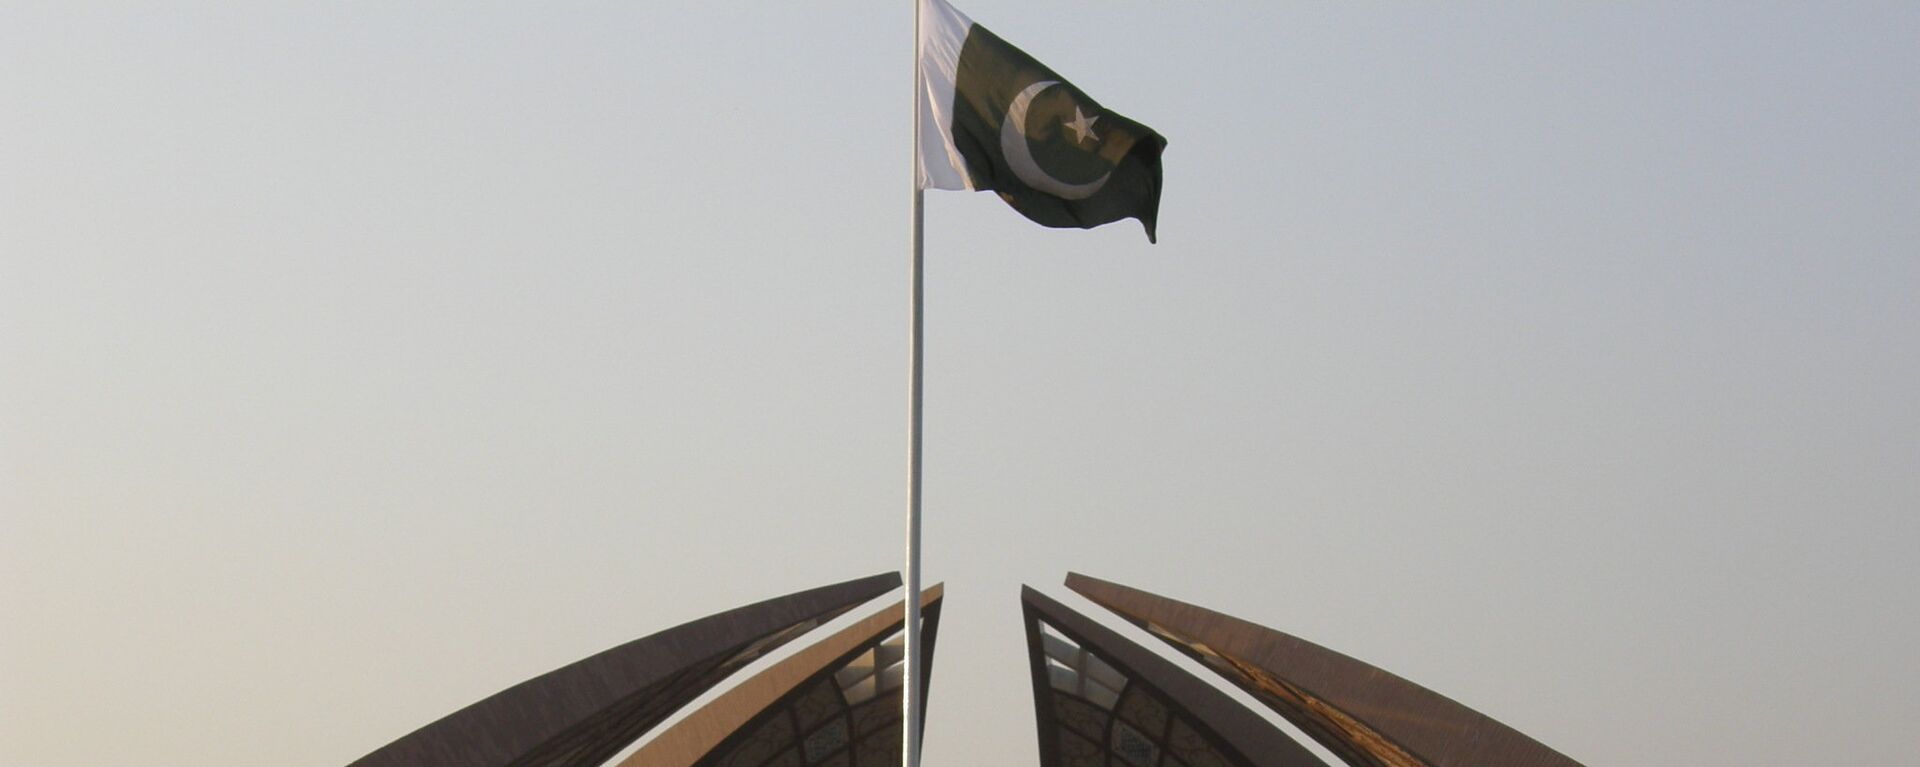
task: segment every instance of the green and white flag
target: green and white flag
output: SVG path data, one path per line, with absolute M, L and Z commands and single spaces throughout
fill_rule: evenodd
M 1160 157 L 1166 140 L 1149 128 L 1107 110 L 1044 65 L 975 23 L 942 0 L 920 0 L 920 189 L 992 190 L 1024 216 L 1045 226 L 1089 228 L 1127 218 L 1139 219 L 1153 242 L 1161 187 Z

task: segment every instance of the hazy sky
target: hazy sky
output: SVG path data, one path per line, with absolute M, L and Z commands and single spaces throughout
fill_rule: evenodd
M 1920 4 L 974 2 L 960 8 L 1170 142 L 1157 247 L 1131 221 L 1091 231 L 1044 230 L 984 194 L 928 194 L 927 576 L 949 584 L 927 739 L 927 767 L 1037 763 L 1017 587 L 1053 590 L 1069 568 L 1219 609 L 1343 650 L 1447 694 L 1592 765 L 1920 763 L 1920 583 L 1911 564 L 1920 529 Z M 0 681 L 0 764 L 339 765 L 506 685 L 624 641 L 745 602 L 900 566 L 904 447 L 911 2 L 0 4 Z

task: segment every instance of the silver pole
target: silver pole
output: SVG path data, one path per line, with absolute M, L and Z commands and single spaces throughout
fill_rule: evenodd
M 915 5 L 914 26 L 914 45 L 913 156 L 911 186 L 911 284 L 909 392 L 909 509 L 906 540 L 904 641 L 905 671 L 903 678 L 903 737 L 902 750 L 904 767 L 919 767 L 919 749 L 921 738 L 922 669 L 920 648 L 922 419 L 923 369 L 923 211 L 924 193 L 920 185 L 921 76 L 919 47 L 921 24 L 919 0 L 913 0 Z

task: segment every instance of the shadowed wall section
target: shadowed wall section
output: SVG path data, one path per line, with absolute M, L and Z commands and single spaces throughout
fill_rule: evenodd
M 850 609 L 899 586 L 899 575 L 887 573 L 791 594 L 703 618 L 624 644 L 516 685 L 433 722 L 353 762 L 349 767 L 537 767 L 602 763 L 613 756 L 679 708 L 751 661 Z
M 1068 575 L 1067 587 L 1152 633 L 1249 692 L 1353 766 L 1376 767 L 1580 767 L 1578 763 L 1507 726 L 1439 694 L 1373 666 L 1290 635 L 1206 609 L 1079 574 Z
M 1023 588 L 1022 599 L 1033 680 L 1041 767 L 1324 767 L 1324 763 L 1261 717 L 1168 660 L 1030 588 Z

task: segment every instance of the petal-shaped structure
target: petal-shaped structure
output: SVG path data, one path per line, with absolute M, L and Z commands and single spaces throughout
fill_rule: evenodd
M 1578 763 L 1527 736 L 1453 700 L 1376 667 L 1287 634 L 1200 607 L 1079 574 L 1069 574 L 1066 584 L 1070 589 L 1142 627 L 1205 664 L 1285 717 L 1351 765 L 1370 767 L 1577 767 Z
M 1167 659 L 1030 588 L 1023 588 L 1022 596 L 1033 681 L 1042 767 L 1324 767 L 1324 763 L 1259 715 Z
M 893 767 L 901 764 L 904 601 L 898 601 L 744 679 L 649 740 L 620 763 L 624 767 Z M 926 667 L 930 671 L 944 587 L 936 585 L 923 592 L 921 617 Z M 928 676 L 923 674 L 920 687 L 924 693 Z M 926 696 L 920 698 L 924 718 Z
M 435 721 L 353 762 L 349 767 L 521 767 L 598 764 L 610 759 L 662 720 L 746 664 L 827 621 L 900 585 L 898 573 L 886 573 L 787 595 L 706 617 L 624 644 L 521 683 Z

